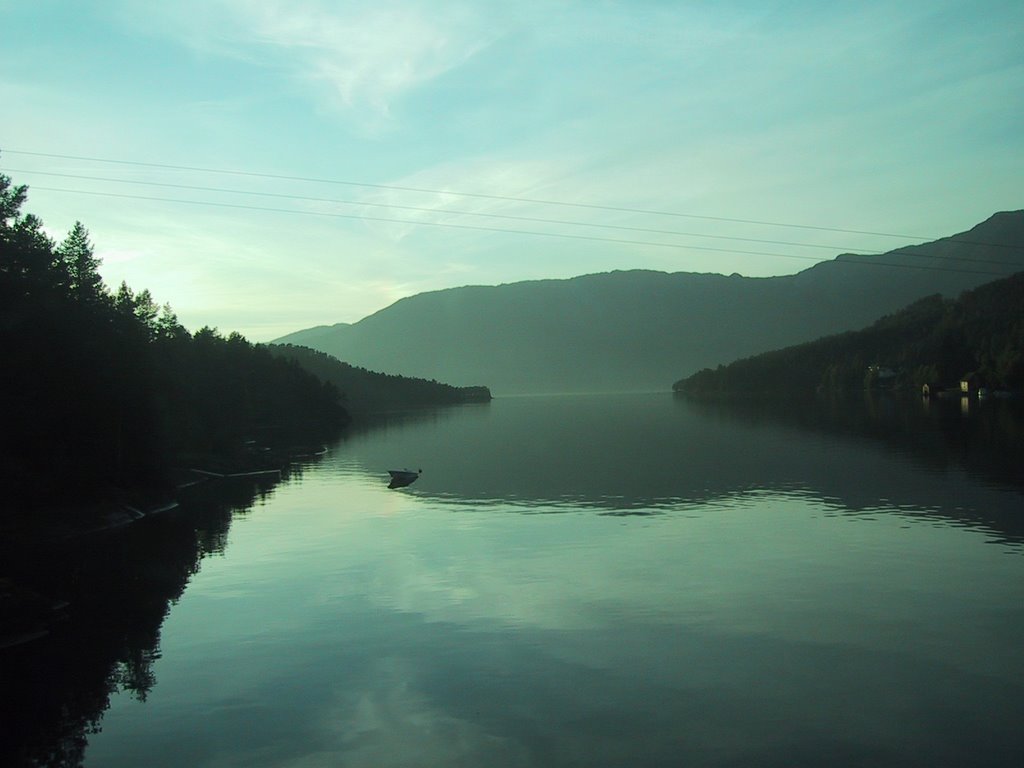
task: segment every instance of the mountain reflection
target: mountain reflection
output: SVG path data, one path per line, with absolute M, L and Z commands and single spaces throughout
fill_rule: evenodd
M 733 507 L 745 496 L 801 496 L 815 501 L 838 514 L 887 514 L 985 530 L 997 541 L 1024 544 L 1024 523 L 1021 519 L 1024 419 L 1018 402 L 973 403 L 964 411 L 958 401 L 929 403 L 878 398 L 845 402 L 759 403 L 696 403 L 666 395 L 506 398 L 484 405 L 390 415 L 351 433 L 320 465 L 316 471 L 353 473 L 386 483 L 389 467 L 424 467 L 415 484 L 386 495 L 391 502 L 408 493 L 454 511 L 469 507 L 547 513 L 591 510 L 604 515 L 687 514 L 705 506 Z M 114 692 L 125 691 L 144 701 L 154 685 L 154 661 L 159 658 L 161 623 L 207 555 L 224 553 L 233 516 L 244 514 L 273 484 L 213 482 L 187 491 L 179 510 L 146 518 L 115 533 L 29 548 L 7 540 L 0 545 L 6 573 L 31 591 L 68 601 L 70 615 L 45 638 L 1 650 L 0 765 L 81 765 L 88 736 L 96 730 Z
M 1019 403 L 1009 401 L 975 402 L 966 415 L 957 400 L 923 403 L 915 399 L 870 398 L 828 402 L 696 402 L 667 395 L 500 398 L 489 406 L 437 411 L 388 421 L 382 430 L 353 434 L 338 451 L 369 474 L 381 473 L 396 460 L 427 465 L 422 479 L 409 492 L 456 506 L 512 503 L 524 511 L 556 512 L 584 507 L 612 515 L 649 515 L 672 509 L 714 504 L 748 493 L 794 494 L 814 498 L 843 512 L 874 511 L 928 516 L 946 523 L 983 526 L 1002 540 L 1024 542 L 1024 523 L 1017 512 L 1021 499 L 1024 420 Z
M 821 498 L 849 511 L 874 511 L 880 509 L 911 515 L 926 515 L 955 524 L 984 527 L 1006 542 L 1024 542 L 1024 521 L 1019 513 L 1024 487 L 1024 404 L 1017 400 L 918 399 L 871 393 L 847 400 L 819 400 L 808 403 L 708 402 L 682 402 L 678 404 L 717 424 L 740 424 L 754 433 L 777 429 L 792 430 L 795 440 L 827 445 L 840 466 L 831 466 L 829 461 L 807 461 L 806 482 Z
M 172 602 L 178 599 L 206 556 L 224 551 L 232 518 L 248 509 L 256 498 L 270 492 L 271 484 L 247 482 L 207 483 L 182 492 L 181 506 L 113 531 L 99 532 L 69 540 L 34 543 L 6 540 L 0 548 L 5 573 L 22 589 L 43 595 L 58 596 L 69 604 L 67 619 L 51 627 L 47 637 L 0 650 L 0 679 L 4 696 L 0 705 L 0 766 L 81 766 L 88 735 L 95 732 L 114 692 L 125 691 L 144 701 L 155 682 L 152 663 L 160 656 L 160 628 Z

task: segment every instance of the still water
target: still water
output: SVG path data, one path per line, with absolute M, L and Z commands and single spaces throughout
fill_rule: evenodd
M 146 694 L 116 693 L 84 752 L 86 766 L 273 766 L 282 768 L 424 766 L 1020 766 L 1024 749 L 1024 533 L 1019 475 L 988 429 L 969 429 L 972 413 L 926 414 L 920 403 L 870 405 L 824 419 L 696 405 L 664 395 L 499 398 L 491 404 L 394 417 L 331 446 L 328 454 L 235 515 L 225 540 L 206 555 L 162 623 Z M 402 490 L 387 489 L 387 468 L 423 468 L 420 480 Z

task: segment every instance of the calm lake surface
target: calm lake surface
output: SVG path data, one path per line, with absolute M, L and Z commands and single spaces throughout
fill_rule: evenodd
M 222 541 L 210 547 L 167 615 L 149 660 L 146 691 L 116 693 L 84 752 L 87 766 L 267 766 L 301 768 L 320 766 L 1021 766 L 1024 753 L 1024 533 L 1019 465 L 999 445 L 1021 439 L 1019 422 L 945 407 L 948 414 L 890 402 L 838 407 L 828 416 L 693 404 L 667 395 L 500 398 L 490 404 L 401 416 L 354 434 L 235 514 Z M 388 490 L 386 469 L 422 466 L 422 477 L 406 489 Z

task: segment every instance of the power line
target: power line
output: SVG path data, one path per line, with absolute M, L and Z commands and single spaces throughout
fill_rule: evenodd
M 35 186 L 35 189 L 45 191 L 172 203 L 301 215 L 422 226 L 431 226 L 510 234 L 542 236 L 635 245 L 642 245 L 683 249 L 704 250 L 738 254 L 798 258 L 819 261 L 816 257 L 807 256 L 790 256 L 786 254 L 692 246 L 682 244 L 613 238 L 576 234 L 502 228 L 444 222 L 402 219 L 330 212 L 256 206 L 233 203 L 182 199 L 51 187 Z
M 309 196 L 105 177 L 23 169 L 8 169 L 16 172 L 112 183 L 129 184 L 335 204 L 386 208 L 464 216 L 474 216 L 507 220 L 665 235 L 836 250 L 842 250 L 841 246 L 734 236 L 525 216 L 362 201 L 342 200 Z M 670 243 L 515 229 L 507 229 L 440 222 L 303 211 L 232 204 L 56 188 L 36 187 L 44 190 L 196 205 L 207 205 L 285 213 L 295 213 L 394 223 L 415 226 L 438 226 L 515 234 L 579 239 L 603 242 L 784 258 L 823 261 L 814 257 L 769 252 L 707 247 Z M 483 195 L 322 179 L 275 175 L 244 171 L 210 169 L 206 168 L 13 150 L 5 150 L 12 154 L 69 159 L 125 165 L 227 174 L 284 180 L 307 181 L 441 194 L 633 212 L 777 226 L 908 238 L 913 236 L 779 223 L 644 210 L 490 195 Z M 1006 266 L 1007 262 L 1001 260 L 890 251 L 924 258 Z M 1008 244 L 977 242 L 945 237 L 943 241 L 999 248 L 1017 248 Z M 869 253 L 862 255 L 877 256 L 885 253 Z M 1002 274 L 990 272 L 978 272 L 978 274 Z
M 442 209 L 366 201 L 344 200 L 278 193 L 193 184 L 178 184 L 162 181 L 145 181 L 138 179 L 125 179 L 48 171 L 41 171 L 22 168 L 6 168 L 13 173 L 25 173 L 83 180 L 200 191 L 209 191 L 213 193 L 299 201 L 309 203 L 330 203 L 336 205 L 346 205 L 461 216 L 470 216 L 566 226 L 581 226 L 600 229 L 613 229 L 654 234 L 669 234 L 676 237 L 721 240 L 743 243 L 762 243 L 768 245 L 801 248 L 814 248 L 833 252 L 840 251 L 853 252 L 859 249 L 849 247 L 758 238 L 742 238 L 728 234 L 715 234 L 619 224 L 606 224 L 587 221 L 580 221 L 477 211 L 466 211 L 446 208 Z M 929 258 L 1004 265 L 1009 262 L 991 259 L 933 255 Z M 977 244 L 998 248 L 1015 248 L 1005 244 Z M 869 252 L 861 255 L 880 256 L 888 252 Z M 953 242 L 966 242 L 953 239 Z
M 21 173 L 82 180 L 221 193 L 274 198 L 311 202 L 396 209 L 449 215 L 472 216 L 518 221 L 648 233 L 758 243 L 830 250 L 857 250 L 843 246 L 710 234 L 652 228 L 525 216 L 488 212 L 433 208 L 429 207 L 309 196 L 214 187 L 83 175 L 14 168 L 5 168 L 7 172 Z
M 61 188 L 36 186 L 37 190 L 73 194 L 174 203 L 190 205 L 334 218 L 450 228 L 466 230 L 603 242 L 724 253 L 807 260 L 818 262 L 823 260 L 811 256 L 688 245 L 684 244 L 611 238 L 577 234 L 510 229 L 444 222 L 403 220 L 393 218 L 269 207 L 210 201 L 202 201 Z M 863 261 L 847 262 L 902 268 L 908 268 L 1005 277 L 1005 272 L 960 269 L 923 265 L 884 263 L 870 259 Z M 898 249 L 887 254 L 921 255 Z
M 230 169 L 219 169 L 202 167 L 40 152 L 34 152 L 0 148 L 0 152 L 18 155 L 163 169 L 239 176 L 277 180 L 339 185 L 388 190 L 537 204 L 616 212 L 663 216 L 817 231 L 887 237 L 919 241 L 936 239 L 922 236 L 759 220 L 702 215 L 687 213 L 523 197 L 464 192 L 323 178 L 274 174 Z
M 196 185 L 191 185 L 62 173 L 15 168 L 6 168 L 11 172 L 84 180 L 188 190 L 357 206 L 386 208 L 451 215 L 474 216 L 507 220 L 647 233 L 820 249 L 853 251 L 857 249 L 832 245 L 763 239 L 628 226 L 462 210 L 443 209 L 366 201 L 359 201 Z M 921 257 L 982 264 L 1006 265 L 1005 260 L 926 254 L 913 254 Z M 346 218 L 386 221 L 412 225 L 424 224 L 442 226 L 444 222 L 417 221 L 350 215 Z M 797 258 L 792 254 L 774 254 L 726 249 L 700 248 L 696 246 L 688 246 L 694 249 L 749 255 L 770 255 L 788 258 Z M 593 237 L 597 241 L 666 246 L 662 243 Z M 480 228 L 486 231 L 491 231 L 558 236 L 554 233 L 540 233 L 522 230 L 505 230 L 498 228 Z M 203 205 L 204 201 L 168 199 L 173 202 Z M 985 243 L 989 247 L 1015 248 L 1007 244 Z M 51 191 L 73 192 L 77 190 L 35 187 Z M 867 252 L 859 255 L 874 256 L 884 255 L 888 252 Z M 303 212 L 292 209 L 266 209 L 278 212 Z M 157 201 L 163 198 L 136 196 L 140 199 Z M 92 194 L 85 190 L 78 190 L 83 194 Z M 128 200 L 134 196 L 124 195 Z
M 384 208 L 450 215 L 473 216 L 540 223 L 642 232 L 692 238 L 808 248 L 814 248 L 832 251 L 843 250 L 850 252 L 856 249 L 817 243 L 805 243 L 757 238 L 742 238 L 725 234 L 712 234 L 705 232 L 686 232 L 677 230 L 568 220 L 475 211 L 466 211 L 363 201 L 343 200 L 277 193 L 192 184 L 180 184 L 158 181 L 148 181 L 33 170 L 21 168 L 6 168 L 11 172 L 93 181 L 207 191 L 214 193 L 343 205 Z M 990 259 L 960 256 L 944 256 L 937 254 L 915 254 L 933 259 L 944 259 L 952 261 L 1013 266 L 1011 262 Z M 394 219 L 398 223 L 415 224 L 431 222 Z M 1011 245 L 990 243 L 984 245 L 1001 248 L 1015 248 Z M 881 256 L 889 252 L 870 252 L 859 255 L 870 256 Z M 774 254 L 788 258 L 793 258 L 793 254 Z M 750 253 L 742 251 L 722 251 L 728 253 Z M 201 205 L 203 201 L 190 201 L 194 204 Z M 499 231 L 516 231 L 505 229 L 495 229 Z M 608 239 L 608 242 L 626 242 Z M 356 215 L 352 218 L 369 218 Z M 145 200 L 157 200 L 150 198 L 139 198 Z M 85 189 L 81 194 L 90 194 Z M 287 209 L 273 209 L 283 212 Z

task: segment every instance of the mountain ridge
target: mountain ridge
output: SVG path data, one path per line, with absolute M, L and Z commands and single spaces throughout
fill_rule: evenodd
M 966 232 L 873 255 L 844 254 L 791 275 L 766 277 L 646 270 L 621 270 L 572 277 L 446 288 L 406 297 L 350 325 L 321 326 L 290 334 L 274 341 L 309 346 L 355 365 L 388 373 L 438 379 L 458 385 L 486 384 L 495 393 L 667 390 L 683 375 L 762 352 L 861 327 L 924 296 L 937 293 L 949 296 L 1024 269 L 1024 210 L 996 213 Z

